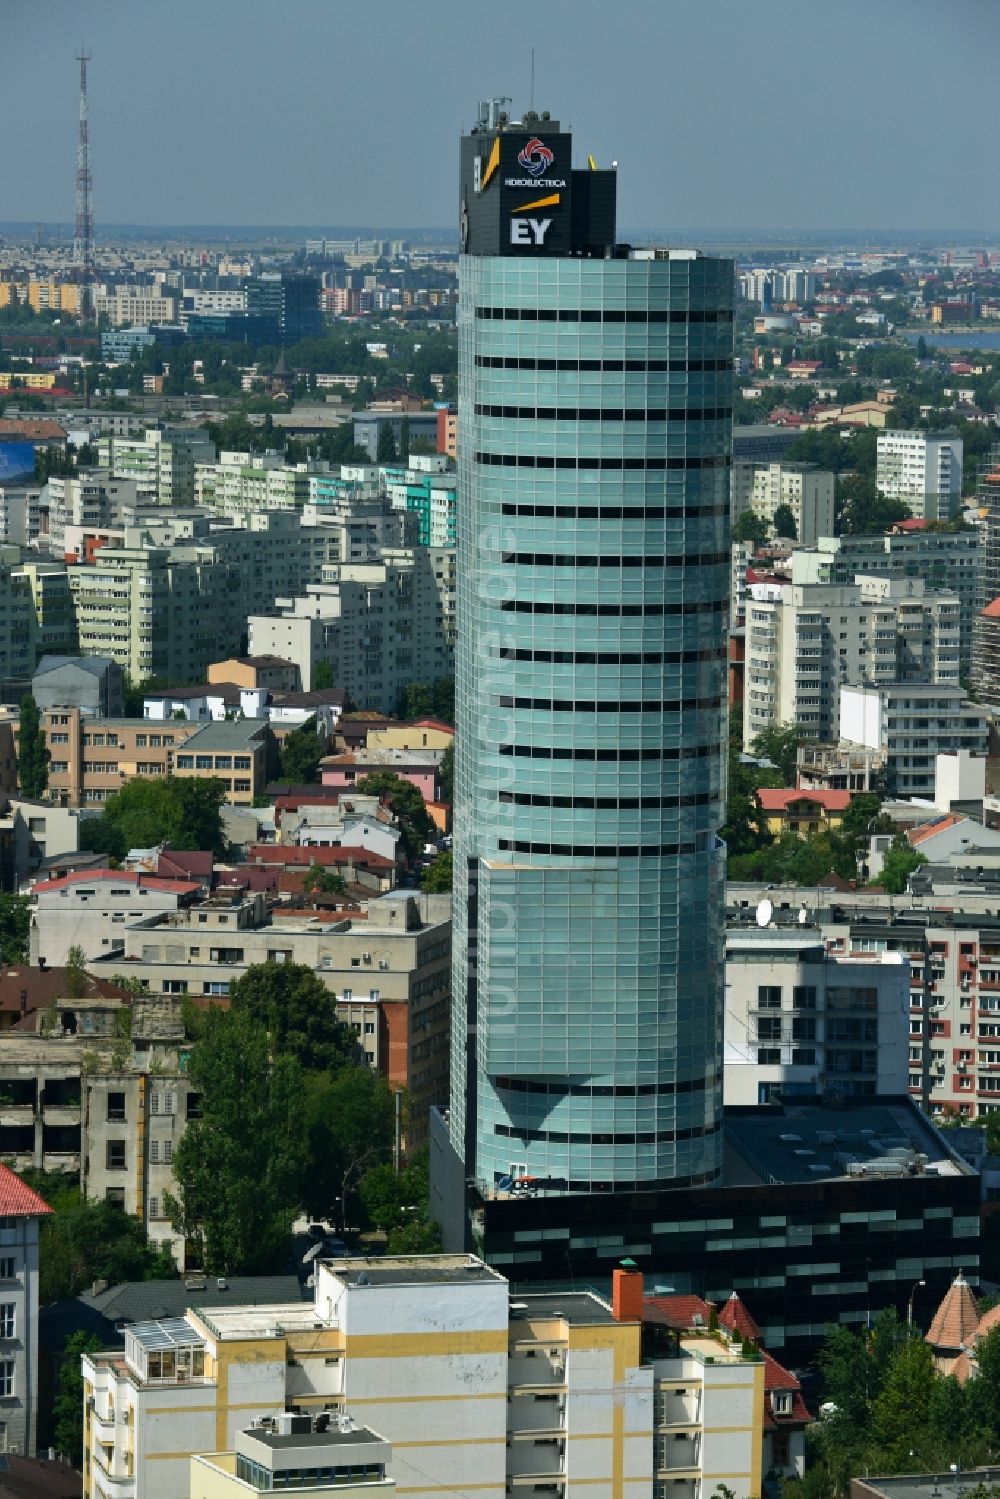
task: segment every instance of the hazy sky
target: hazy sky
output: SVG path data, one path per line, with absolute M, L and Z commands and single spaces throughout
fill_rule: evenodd
M 577 152 L 620 162 L 620 224 L 625 227 L 1000 230 L 996 112 L 1000 0 L 521 0 L 489 5 L 456 0 L 44 0 L 0 0 L 0 221 L 72 220 L 79 44 L 90 50 L 91 143 L 96 224 L 135 223 L 450 226 L 456 218 L 457 138 L 481 97 L 510 94 L 516 114 L 528 105 L 531 44 L 536 50 L 535 104 L 574 126 Z

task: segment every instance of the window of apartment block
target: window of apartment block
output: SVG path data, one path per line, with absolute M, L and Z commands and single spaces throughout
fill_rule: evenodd
M 782 1032 L 781 1028 L 782 1024 L 780 1017 L 765 1018 L 758 1019 L 757 1026 L 758 1039 L 762 1041 L 769 1040 L 780 1041 Z
M 15 1316 L 16 1310 L 16 1304 L 12 1302 L 0 1303 L 0 1338 L 12 1338 L 16 1336 L 15 1328 L 16 1322 Z
M 202 1118 L 202 1099 L 200 1093 L 191 1093 L 187 1094 L 186 1105 L 186 1118 L 189 1120 Z
M 148 1215 L 150 1219 L 155 1219 L 160 1217 L 160 1210 L 159 1199 L 155 1196 L 151 1196 L 148 1200 Z
M 780 1065 L 781 1059 L 781 1051 L 779 1046 L 775 1048 L 758 1048 L 757 1057 L 758 1065 Z
M 0 1360 L 0 1398 L 11 1398 L 15 1392 L 15 1364 L 13 1359 Z
M 793 1009 L 800 1010 L 814 1010 L 816 1006 L 816 986 L 793 986 Z
M 11 1280 L 16 1278 L 16 1259 L 12 1256 L 0 1257 L 0 1281 L 5 1280 Z
M 125 1203 L 125 1191 L 123 1187 L 110 1187 L 106 1189 L 105 1199 L 107 1203 L 119 1207 L 124 1211 Z
M 124 1092 L 109 1092 L 107 1096 L 107 1121 L 112 1122 L 120 1122 L 126 1120 L 126 1096 Z
M 758 997 L 757 1004 L 759 1009 L 781 1009 L 782 993 L 781 986 L 772 986 L 760 985 L 758 989 Z
M 106 1167 L 110 1170 L 126 1170 L 126 1141 L 107 1141 L 106 1146 Z

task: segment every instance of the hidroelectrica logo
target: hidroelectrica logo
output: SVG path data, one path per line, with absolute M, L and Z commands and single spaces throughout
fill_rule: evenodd
M 554 152 L 537 137 L 531 137 L 524 146 L 520 152 L 517 159 L 520 166 L 534 178 L 541 177 L 554 161 Z

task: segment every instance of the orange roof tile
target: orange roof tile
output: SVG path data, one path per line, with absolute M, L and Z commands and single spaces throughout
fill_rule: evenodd
M 1000 618 L 1000 597 L 996 598 L 981 611 L 981 616 L 987 618 Z
M 961 1350 L 967 1340 L 977 1332 L 980 1320 L 977 1304 L 967 1281 L 960 1272 L 947 1291 L 932 1320 L 925 1339 L 936 1350 Z
M 719 1324 L 743 1338 L 756 1342 L 762 1337 L 761 1329 L 736 1292 L 732 1291 L 719 1316 Z
M 51 1214 L 52 1208 L 18 1176 L 5 1165 L 0 1165 L 0 1217 L 15 1217 L 40 1216 Z
M 820 805 L 830 812 L 844 812 L 851 802 L 851 792 L 844 790 L 802 790 L 794 788 L 761 788 L 757 789 L 756 796 L 762 809 L 771 812 L 784 812 L 792 802 L 809 801 Z
M 940 833 L 960 824 L 968 819 L 959 814 L 947 813 L 930 822 L 908 830 L 906 835 L 910 844 L 914 847 Z

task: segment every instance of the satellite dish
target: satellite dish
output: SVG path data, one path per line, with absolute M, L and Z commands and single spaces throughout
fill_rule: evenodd
M 802 907 L 798 913 L 798 922 L 801 926 L 807 924 L 808 920 L 808 914 L 806 908 Z
M 773 914 L 773 904 L 766 896 L 758 904 L 756 908 L 756 920 L 758 927 L 764 928 L 769 925 Z

